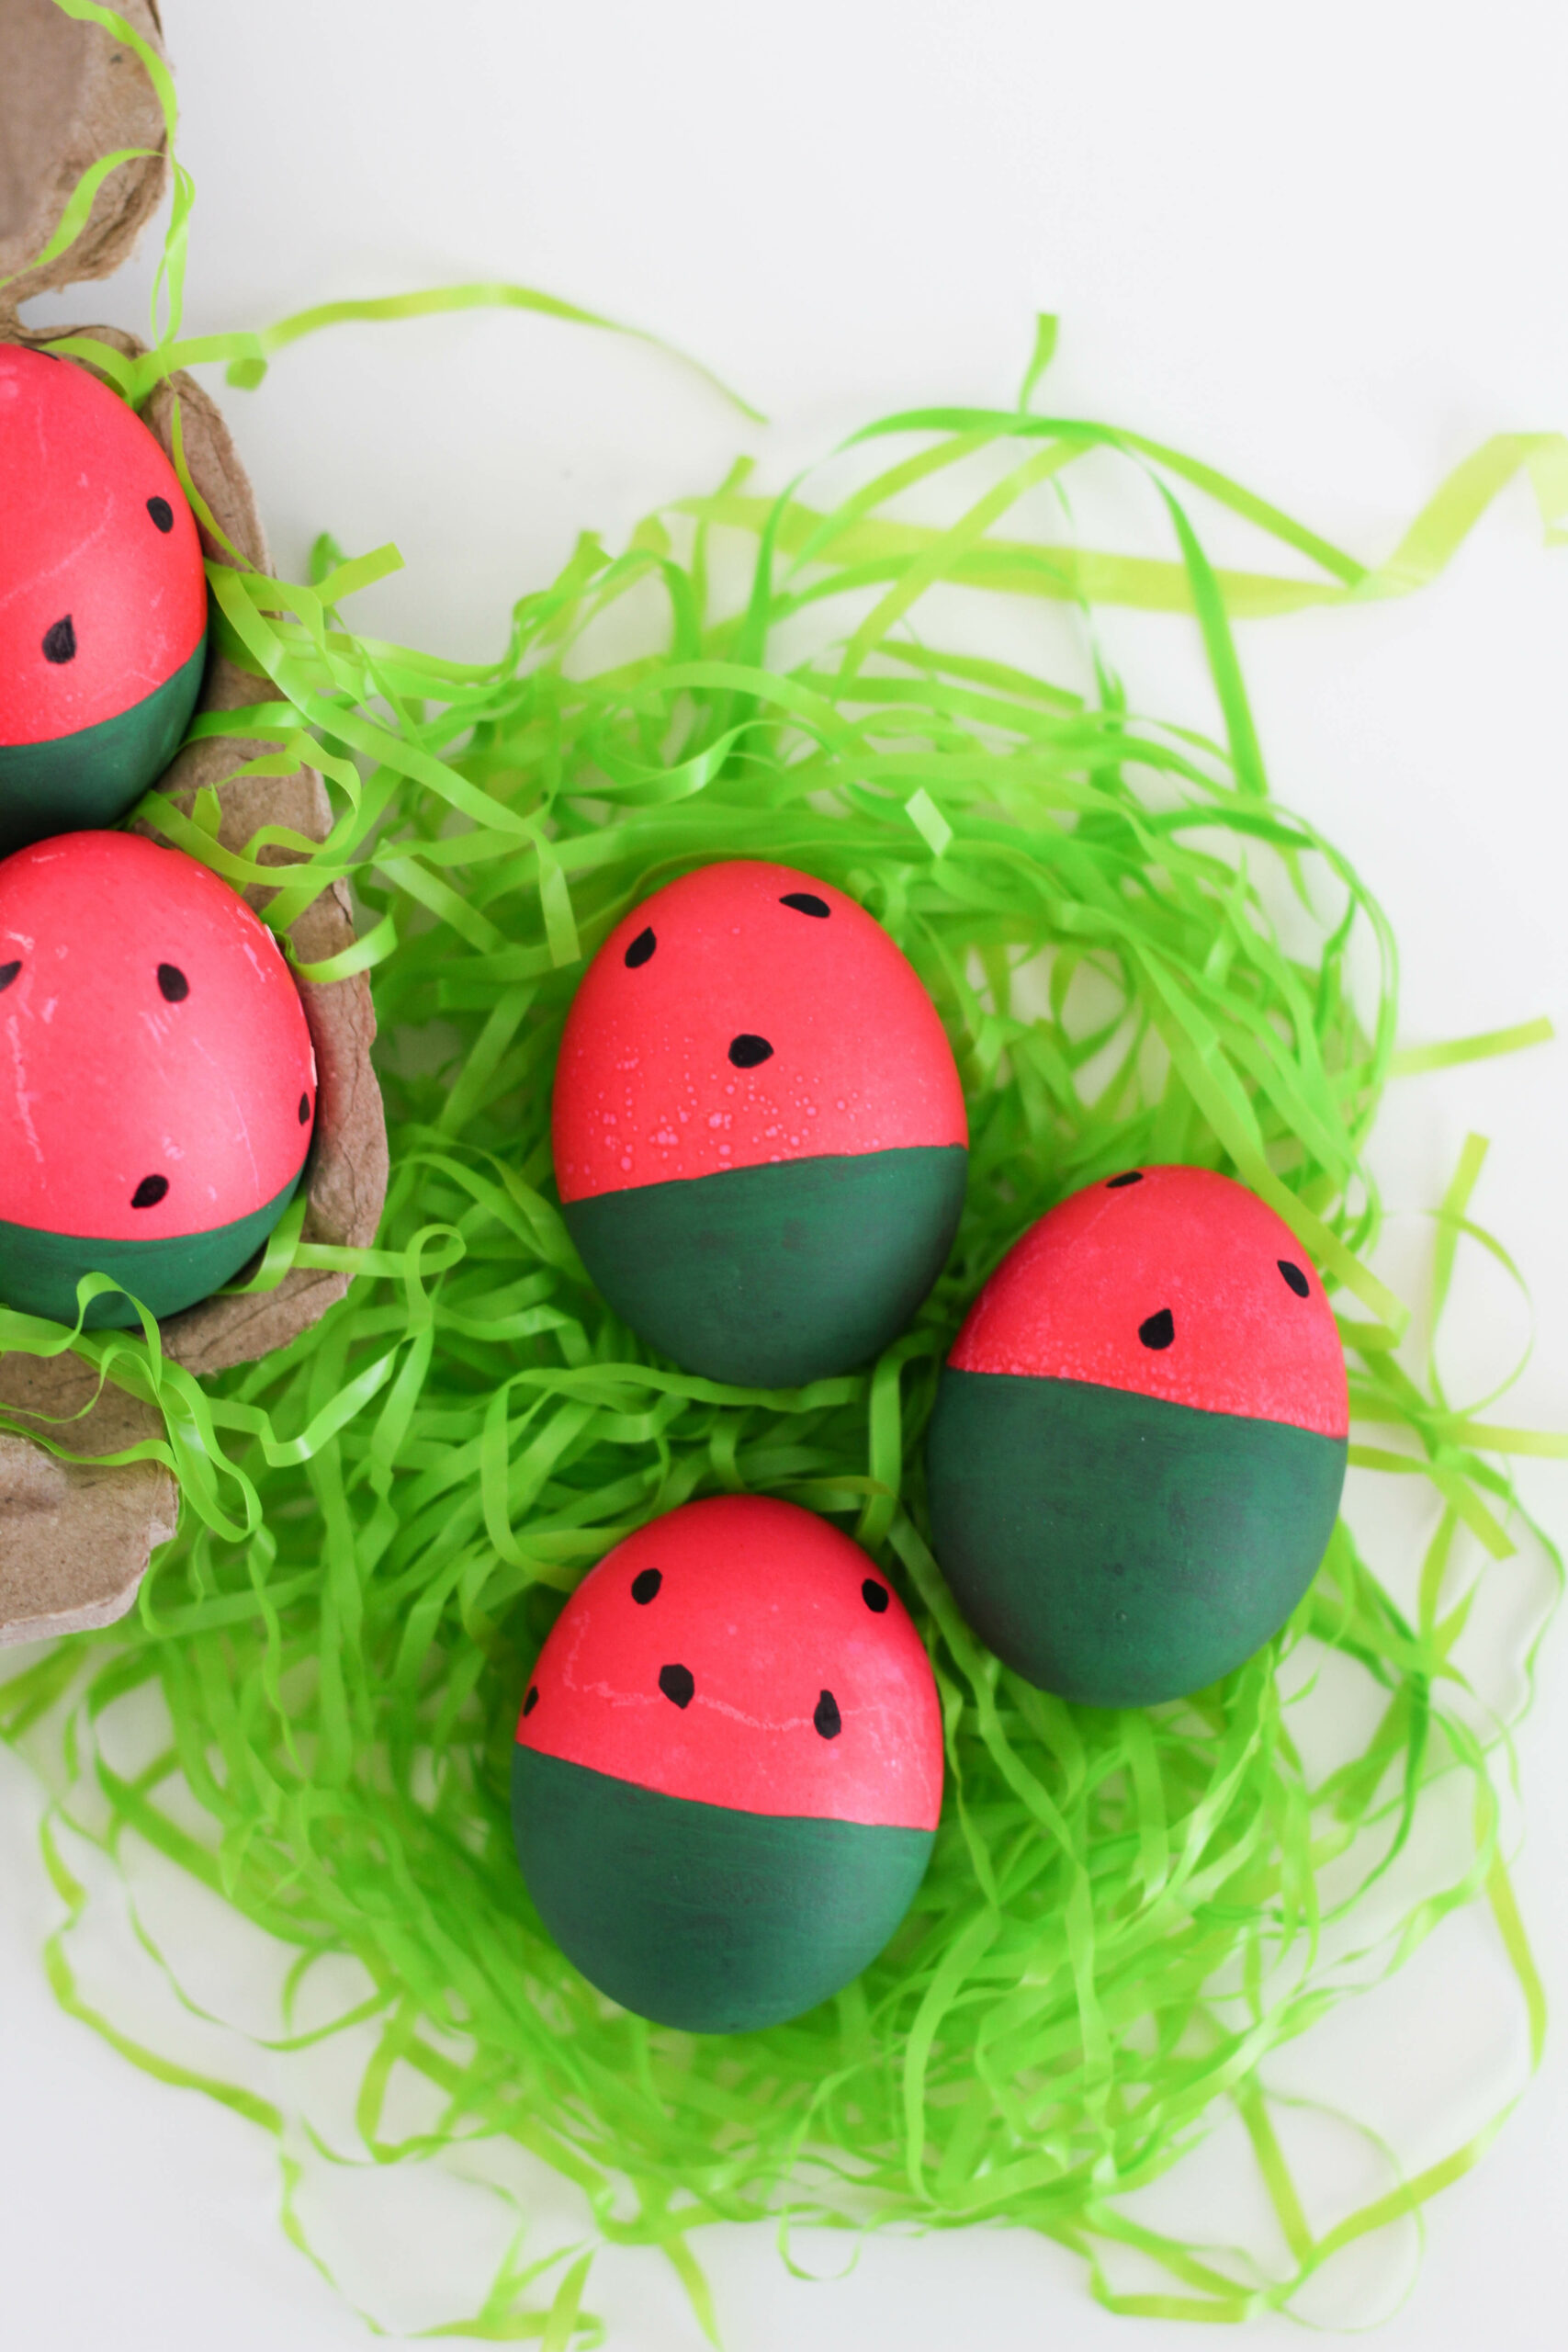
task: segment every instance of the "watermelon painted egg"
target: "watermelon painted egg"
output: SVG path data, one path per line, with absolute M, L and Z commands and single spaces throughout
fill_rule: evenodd
M 787 2020 L 833 1995 L 875 1959 L 903 1919 L 926 1870 L 942 1797 L 942 1735 L 933 1674 L 913 1623 L 886 1580 L 852 1540 L 802 1509 L 775 1499 L 737 1495 L 688 1504 L 649 1524 L 614 1549 L 579 1586 L 546 1642 L 524 1701 L 513 1759 L 513 1819 L 521 1870 L 539 1916 L 570 1960 L 601 1992 L 646 2018 L 695 2031 L 733 2033 Z
M 184 854 L 124 832 L 77 832 L 31 845 L 0 863 L 0 1304 L 73 1323 L 78 1277 L 93 1270 L 109 1274 L 161 1317 L 195 1303 L 231 1278 L 264 1244 L 299 1184 L 312 1130 L 316 1091 L 315 1058 L 299 991 L 271 933 L 220 878 Z M 130 1299 L 107 1292 L 88 1304 L 87 1325 L 134 1325 Z
M 207 644 L 207 585 L 196 522 L 169 460 L 147 426 L 103 382 L 72 362 L 0 343 L 0 854 L 47 835 L 115 822 L 171 763 L 200 690 Z
M 856 902 L 826 883 L 781 865 L 734 860 L 691 872 L 640 904 L 613 930 L 586 973 L 568 1019 L 555 1081 L 551 1141 L 567 1225 L 594 1283 L 633 1329 L 687 1370 L 742 1385 L 784 1386 L 845 1371 L 876 1353 L 907 1326 L 940 1273 L 958 1222 L 967 1168 L 967 1122 L 953 1058 L 931 1000 L 890 936 Z
M 1095 1705 L 1144 1705 L 1201 1689 L 1244 1662 L 1284 1623 L 1312 1582 L 1334 1528 L 1348 1461 L 1348 1378 L 1335 1320 L 1317 1275 L 1290 1228 L 1247 1187 L 1202 1168 L 1157 1167 L 1128 1171 L 1076 1193 L 1032 1227 L 997 1270 L 972 1309 L 942 1373 L 928 1442 L 927 1471 L 934 1551 L 962 1611 L 998 1657 L 1040 1688 Z

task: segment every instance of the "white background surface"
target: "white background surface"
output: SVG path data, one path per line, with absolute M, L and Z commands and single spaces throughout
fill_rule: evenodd
M 1445 470 L 1494 429 L 1568 425 L 1568 308 L 1561 283 L 1568 17 L 1549 0 L 1496 0 L 1485 12 L 1412 0 L 1271 10 L 1247 5 L 876 0 L 544 6 L 532 0 L 167 1 L 187 162 L 198 185 L 186 327 L 254 326 L 312 301 L 492 274 L 520 278 L 654 329 L 699 354 L 776 420 L 762 435 L 657 355 L 525 317 L 341 331 L 283 356 L 260 393 L 224 398 L 286 571 L 326 526 L 352 550 L 396 538 L 409 571 L 354 608 L 358 624 L 470 656 L 494 650 L 511 598 L 549 575 L 587 525 L 613 542 L 653 503 L 713 483 L 744 446 L 773 478 L 874 413 L 917 400 L 1010 401 L 1040 307 L 1065 316 L 1049 404 L 1126 423 L 1214 460 L 1367 558 L 1381 556 Z M 1529 498 L 1512 492 L 1436 591 L 1404 605 L 1247 628 L 1242 645 L 1277 791 L 1317 820 L 1380 891 L 1403 942 L 1406 1041 L 1475 1031 L 1550 1011 L 1567 1036 L 1568 552 L 1544 556 Z M 38 1952 L 56 1913 L 35 1856 L 36 1794 L 14 1758 L 0 1755 L 0 2267 L 7 2347 L 321 2352 L 365 2341 L 362 2327 L 280 2237 L 270 2147 L 246 2125 L 139 2076 L 52 2007 Z M 1109 2320 L 1058 2250 L 992 2233 L 872 2247 L 842 2285 L 793 2284 L 760 2233 L 704 2240 L 730 2352 L 1177 2343 L 1189 2327 Z M 1468 1127 L 1495 1139 L 1476 1210 L 1519 1257 L 1541 1312 L 1537 1358 L 1506 1409 L 1510 1422 L 1568 1423 L 1568 1065 L 1562 1046 L 1397 1089 L 1379 1153 L 1391 1204 L 1414 1212 L 1435 1199 Z M 1484 2166 L 1432 2207 L 1427 2267 L 1382 2344 L 1529 2352 L 1559 2344 L 1568 2100 L 1556 2052 Z M 1485 1932 L 1424 1958 L 1355 2058 L 1424 2157 L 1483 2116 L 1517 2072 L 1517 2042 Z M 1568 2000 L 1568 1668 L 1559 1630 L 1519 1747 L 1530 1826 L 1516 1884 L 1559 2011 Z M 337 2244 L 360 2288 L 422 2244 L 449 2279 L 471 2204 L 423 2176 L 370 2184 Z M 679 2294 L 654 2262 L 610 2258 L 589 2293 L 639 2352 L 698 2342 Z M 1181 623 L 1133 632 L 1134 699 L 1168 710 L 1197 667 Z M 147 270 L 31 313 L 143 323 Z M 1495 1294 L 1476 1289 L 1449 1363 L 1493 1356 Z M 1457 2003 L 1478 2030 L 1451 2095 L 1430 2079 Z M 1525 1490 L 1562 1532 L 1568 1479 L 1538 1466 Z M 1393 2260 L 1364 2274 L 1380 2293 L 1404 2274 Z

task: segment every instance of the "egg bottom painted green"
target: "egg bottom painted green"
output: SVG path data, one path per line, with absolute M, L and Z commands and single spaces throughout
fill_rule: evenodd
M 851 1982 L 879 1954 L 905 1916 L 928 1867 L 934 1832 L 806 1816 L 764 1815 L 670 1796 L 518 1745 L 513 1763 L 513 1816 L 519 1859 L 529 1893 L 549 1934 L 591 1983 L 622 2006 L 658 2023 L 696 2032 L 727 2033 L 756 2030 L 802 2015 Z
M 944 1369 L 928 1440 L 927 1470 L 933 1550 L 968 1623 L 999 1657 L 1033 1684 L 1069 1699 L 1101 1706 L 1149 1704 L 1201 1688 L 1245 1661 L 1280 1627 L 1311 1584 L 1333 1531 L 1347 1465 L 1347 1442 L 1272 1420 L 1212 1412 L 1089 1383 Z
M 932 1146 L 776 1162 L 601 1194 L 565 1204 L 565 1220 L 589 1273 L 610 1305 L 641 1338 L 692 1372 L 738 1385 L 784 1388 L 846 1371 L 872 1357 L 907 1327 L 942 1272 L 957 1227 L 966 1181 L 967 1153 L 962 1146 Z
M 274 1199 L 243 1217 L 205 1231 L 154 1239 L 101 1239 L 52 1233 L 0 1220 L 0 1305 L 68 1324 L 75 1323 L 77 1279 L 91 1271 L 111 1275 L 161 1319 L 197 1302 L 228 1283 L 265 1244 L 298 1189 L 299 1174 Z M 86 1309 L 85 1329 L 134 1328 L 139 1319 L 130 1299 L 116 1292 L 95 1296 Z
M 0 745 L 0 856 L 55 833 L 113 827 L 168 766 L 184 736 L 201 687 L 209 642 L 205 632 L 191 656 L 148 696 L 108 719 L 50 741 Z

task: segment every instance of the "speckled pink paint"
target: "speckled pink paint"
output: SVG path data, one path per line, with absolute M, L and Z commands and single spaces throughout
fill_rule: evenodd
M 933 1004 L 906 957 L 870 915 L 830 885 L 781 865 L 736 860 L 702 868 L 659 891 L 623 919 L 590 966 L 569 1016 L 558 1067 L 551 1125 L 557 1178 L 563 1201 L 785 1159 L 967 1143 L 965 1110 L 953 1059 Z M 773 1052 L 753 1066 L 736 1068 L 729 1052 L 736 1038 L 763 1039 Z M 806 894 L 829 909 L 823 917 L 784 905 L 787 894 Z M 651 930 L 654 949 L 630 966 L 626 952 Z

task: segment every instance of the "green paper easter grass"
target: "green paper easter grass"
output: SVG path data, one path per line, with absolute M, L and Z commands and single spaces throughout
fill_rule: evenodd
M 367 2157 L 412 2161 L 491 2134 L 552 2164 L 583 2193 L 599 2239 L 661 2246 L 716 2332 L 691 2235 L 709 2222 L 1033 2229 L 1082 2255 L 1093 2293 L 1113 2310 L 1230 2322 L 1286 2305 L 1339 2249 L 1412 2213 L 1477 2162 L 1504 2116 L 1355 2210 L 1310 2220 L 1288 2166 L 1269 2062 L 1472 1901 L 1490 1905 L 1538 2057 L 1544 2010 L 1502 1849 L 1493 1750 L 1454 1655 L 1488 1565 L 1545 1540 L 1518 1506 L 1506 1459 L 1564 1443 L 1484 1421 L 1398 1351 L 1404 1311 L 1366 1264 L 1381 1218 L 1362 1154 L 1394 1057 L 1393 946 L 1378 907 L 1332 845 L 1270 797 L 1228 624 L 1231 614 L 1404 593 L 1434 575 L 1501 481 L 1528 466 L 1553 530 L 1568 504 L 1561 442 L 1495 442 L 1439 492 L 1389 565 L 1368 570 L 1207 469 L 1145 441 L 1021 408 L 887 420 L 862 440 L 897 447 L 838 503 L 721 492 L 645 524 L 618 557 L 586 539 L 558 582 L 521 600 L 500 662 L 459 666 L 352 634 L 335 607 L 395 559 L 322 560 L 311 588 L 212 567 L 218 629 L 275 691 L 231 725 L 323 770 L 338 821 L 272 901 L 276 927 L 333 878 L 350 879 L 367 919 L 352 967 L 374 968 L 394 1171 L 378 1250 L 332 1252 L 279 1233 L 257 1281 L 300 1262 L 350 1266 L 347 1301 L 276 1356 L 202 1385 L 159 1356 L 156 1340 L 0 1317 L 0 1345 L 78 1354 L 161 1406 L 186 1510 L 128 1625 L 42 1655 L 0 1686 L 0 1725 L 52 1779 L 44 1854 L 68 1916 L 48 1955 L 60 1999 L 152 2074 L 221 2098 L 278 2137 L 287 2226 L 303 2243 L 300 2135 L 277 2107 L 147 2048 L 86 1997 L 72 1957 L 94 1905 L 66 1860 L 65 1826 L 119 1859 L 141 1839 L 297 1953 L 289 2002 L 322 1959 L 357 1960 L 367 1991 L 338 2024 L 377 2030 L 355 2119 Z M 1429 1483 L 1438 1507 L 1413 1609 L 1402 1609 L 1341 1521 L 1318 1578 L 1279 1642 L 1220 1686 L 1150 1713 L 1080 1710 L 1032 1690 L 979 1649 L 933 1569 L 918 1462 L 941 1359 L 973 1292 L 1031 1219 L 1076 1186 L 1132 1161 L 1179 1158 L 1234 1170 L 1285 1215 L 1344 1304 L 1358 1465 Z M 598 2000 L 541 1930 L 513 1860 L 507 1789 L 518 1700 L 562 1594 L 630 1527 L 699 1493 L 743 1487 L 785 1495 L 849 1525 L 897 1580 L 931 1647 L 944 1710 L 950 1790 L 929 1873 L 894 1944 L 844 1995 L 792 2025 L 716 2042 L 656 2029 Z M 638 896 L 689 864 L 734 854 L 786 860 L 849 889 L 887 925 L 934 994 L 959 1057 L 973 1125 L 969 1191 L 953 1255 L 910 1330 L 867 1371 L 789 1393 L 732 1392 L 649 1358 L 588 1287 L 551 1191 L 548 1076 L 581 963 Z M 1168 564 L 996 531 L 1029 486 L 1098 452 L 1143 469 L 1175 537 Z M 1129 2202 L 1235 2115 L 1243 2121 L 1286 2249 L 1203 2246 L 1150 2226 Z M 1194 615 L 1223 718 L 1220 742 L 1140 718 L 1100 650 L 1094 601 Z M 941 635 L 952 586 L 1077 604 L 1090 654 L 1087 694 Z M 565 2344 L 582 2332 L 589 2252 L 503 2266 L 458 2333 Z M 1379 1697 L 1374 1729 L 1314 1776 L 1294 1735 L 1303 1668 L 1323 1650 Z M 1258 526 L 1323 577 L 1215 572 L 1182 502 L 1193 489 Z M 1473 1801 L 1470 1850 L 1378 1917 L 1439 1782 L 1458 1775 Z M 232 854 L 203 804 L 144 813 L 238 884 L 277 829 Z M 114 1711 L 153 1690 L 168 1707 L 167 1746 L 133 1774 L 112 1762 Z M 1485 1148 L 1472 1144 L 1438 1215 L 1434 1294 L 1440 1313 Z M 390 2085 L 406 2072 L 438 2095 L 439 2120 L 400 2144 L 387 2121 Z M 739 610 L 713 594 L 717 532 L 751 534 L 756 562 Z M 1358 1010 L 1349 963 L 1364 932 L 1382 968 L 1376 1002 Z M 912 523 L 888 506 L 946 481 L 949 521 Z M 1314 944 L 1286 951 L 1269 909 L 1282 887 Z M 594 631 L 619 612 L 640 650 L 607 663 Z M 1164 2274 L 1158 2292 L 1122 2283 L 1129 2249 Z M 1530 1024 L 1456 1053 L 1534 1041 Z

